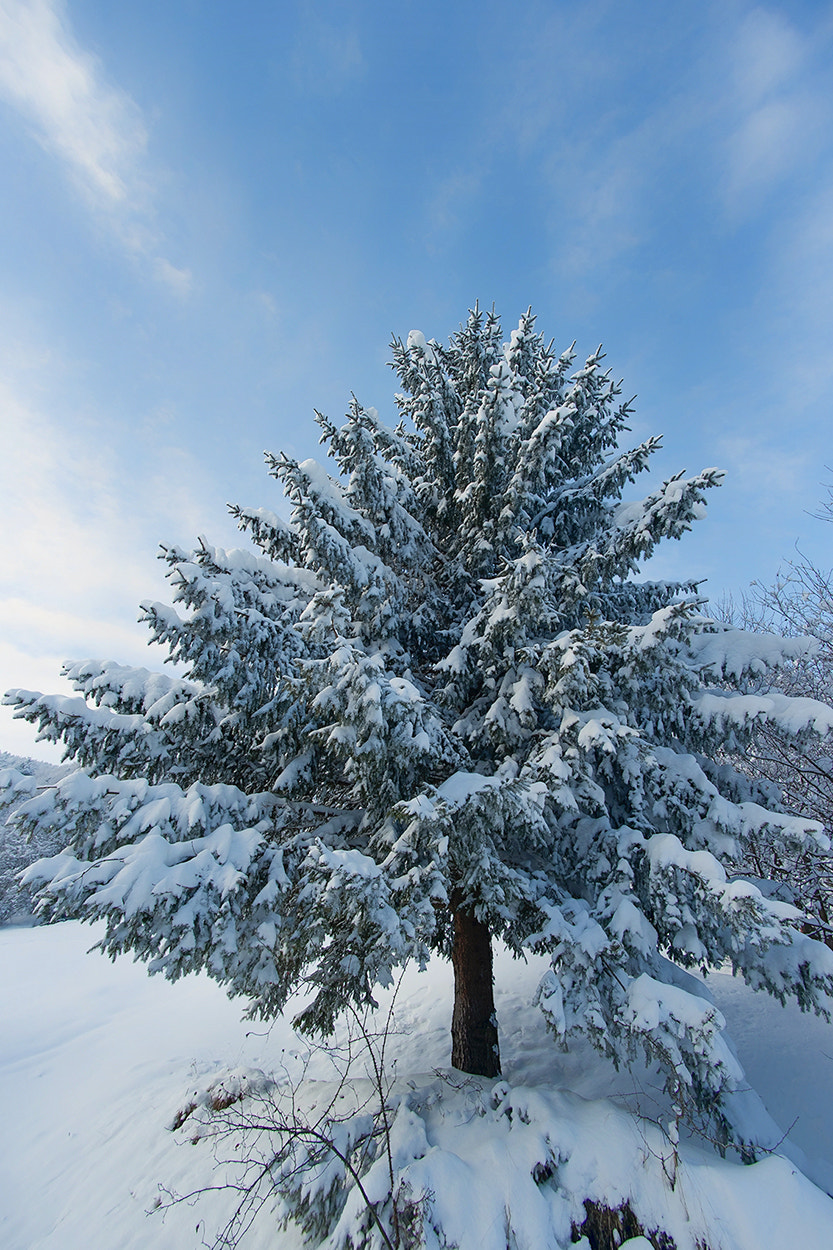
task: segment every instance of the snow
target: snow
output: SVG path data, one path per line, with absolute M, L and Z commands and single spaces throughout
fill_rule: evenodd
M 423 332 L 416 330 L 409 331 L 407 338 L 406 345 L 408 349 L 415 349 L 422 354 L 429 363 L 434 363 L 436 360 L 436 354 L 432 345 L 433 341 L 428 342 Z
M 734 726 L 743 726 L 754 721 L 768 721 L 782 728 L 789 734 L 795 735 L 811 730 L 821 736 L 833 731 L 833 709 L 811 698 L 787 696 L 777 691 L 771 691 L 764 695 L 740 694 L 721 691 L 707 691 L 693 698 L 692 705 L 703 722 L 711 722 L 724 733 Z
M 739 681 L 747 676 L 759 676 L 812 654 L 819 646 L 809 637 L 785 637 L 769 633 L 750 632 L 728 627 L 712 626 L 708 631 L 697 635 L 689 641 L 688 648 L 697 667 L 703 674 L 713 678 Z
M 500 780 L 494 777 L 463 771 L 458 771 L 441 784 L 437 791 L 438 797 L 442 798 L 451 807 L 463 806 L 472 796 L 490 788 L 494 789 L 500 785 Z
M 647 840 L 646 847 L 651 867 L 654 871 L 671 866 L 696 874 L 706 881 L 719 884 L 726 883 L 726 873 L 719 861 L 710 853 L 706 851 L 689 852 L 676 836 L 671 834 L 657 834 Z
M 0 1038 L 0 1086 L 6 1147 L 0 1172 L 0 1243 L 8 1250 L 188 1250 L 210 1240 L 229 1211 L 230 1194 L 219 1193 L 156 1211 L 161 1186 L 182 1193 L 215 1180 L 211 1145 L 188 1127 L 171 1128 L 180 1109 L 205 1103 L 209 1088 L 257 1087 L 260 1075 L 298 1064 L 304 1048 L 285 1019 L 257 1028 L 240 1023 L 240 1007 L 205 977 L 189 976 L 172 985 L 125 958 L 112 962 L 87 950 L 101 930 L 73 922 L 36 928 L 0 930 L 0 978 L 4 1023 Z M 559 1054 L 531 1001 L 545 962 L 516 963 L 501 949 L 495 962 L 504 1080 L 465 1078 L 447 1070 L 451 975 L 448 964 L 433 961 L 424 975 L 409 969 L 399 993 L 388 1058 L 401 1100 L 393 1134 L 394 1155 L 415 1193 L 433 1193 L 433 1207 L 462 1250 L 503 1250 L 509 1211 L 517 1246 L 527 1250 L 570 1245 L 570 1221 L 584 1217 L 578 1195 L 631 1203 L 646 1228 L 664 1227 L 685 1250 L 706 1230 L 712 1250 L 768 1250 L 833 1243 L 833 1202 L 779 1152 L 749 1167 L 720 1158 L 701 1143 L 683 1138 L 675 1164 L 662 1110 L 652 1071 L 636 1068 L 617 1072 L 583 1045 Z M 719 973 L 708 980 L 720 1014 L 727 1016 L 748 1074 L 819 1180 L 833 1177 L 833 1026 L 752 993 L 738 979 Z M 298 1250 L 301 1238 L 291 1229 L 276 1239 L 275 1217 L 268 1205 L 240 1244 L 248 1250 Z M 324 1055 L 313 1053 L 305 1076 L 310 1089 L 326 1089 L 334 1074 Z M 546 1157 L 554 1161 L 557 1182 L 535 1183 L 531 1170 Z M 638 987 L 646 1008 L 655 999 L 644 982 Z M 636 1250 L 649 1244 L 637 1238 L 625 1243 Z M 662 1001 L 670 1005 L 669 986 L 661 986 Z
M 374 531 L 372 524 L 359 512 L 349 504 L 341 487 L 320 463 L 311 457 L 299 463 L 298 468 L 305 477 L 311 495 L 321 507 L 328 510 L 330 515 L 349 528 L 353 527 L 373 541 Z

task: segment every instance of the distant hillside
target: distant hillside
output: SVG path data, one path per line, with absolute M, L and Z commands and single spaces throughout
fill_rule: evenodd
M 0 751 L 0 779 L 11 770 L 28 779 L 20 783 L 10 800 L 5 794 L 0 797 L 0 925 L 34 923 L 30 895 L 16 880 L 17 874 L 36 859 L 54 854 L 62 848 L 58 843 L 60 839 L 44 836 L 36 840 L 28 840 L 12 826 L 5 823 L 13 811 L 42 787 L 51 785 L 70 770 L 70 765 L 57 765 Z

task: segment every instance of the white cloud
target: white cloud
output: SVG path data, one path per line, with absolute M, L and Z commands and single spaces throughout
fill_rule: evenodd
M 13 676 L 14 680 L 3 683 L 0 695 L 8 688 L 15 688 L 55 692 L 71 696 L 73 692 L 70 684 L 58 676 L 64 656 L 43 654 L 35 657 L 25 652 L 15 644 L 0 637 L 0 674 Z M 0 706 L 0 749 L 14 754 L 59 762 L 62 755 L 62 747 L 38 742 L 36 729 L 20 719 L 15 718 L 10 708 Z
M 36 600 L 11 597 L 0 599 L 0 631 L 5 638 L 19 631 L 23 634 L 18 645 L 19 654 L 34 657 L 48 656 L 51 666 L 51 681 L 55 678 L 66 659 L 86 658 L 90 655 L 113 657 L 144 655 L 148 636 L 141 626 L 124 624 L 87 613 L 58 608 Z M 62 650 L 49 651 L 58 639 Z M 54 664 L 54 657 L 60 654 L 60 663 Z
M 154 262 L 154 275 L 177 296 L 183 299 L 190 294 L 193 283 L 193 276 L 190 270 L 183 268 L 178 268 L 162 257 L 157 257 Z
M 727 131 L 724 148 L 724 201 L 731 215 L 736 218 L 755 210 L 772 188 L 785 183 L 814 160 L 825 142 L 832 116 L 826 74 L 818 80 L 814 73 L 814 40 L 798 31 L 784 15 L 755 7 L 737 26 L 727 52 L 727 79 L 721 112 Z
M 78 46 L 71 32 L 61 0 L 0 0 L 0 93 L 27 118 L 42 145 L 63 160 L 87 195 L 97 203 L 109 206 L 120 204 L 136 193 L 136 160 L 145 150 L 147 137 L 139 110 L 128 95 L 105 82 L 100 62 Z
M 800 36 L 783 15 L 761 8 L 754 8 L 743 18 L 732 42 L 731 53 L 734 64 L 734 86 L 741 100 L 749 107 L 755 107 L 773 91 L 788 83 L 800 70 L 806 55 L 806 49 Z
M 819 457 L 828 463 L 833 459 L 831 448 L 830 399 L 833 386 L 833 176 L 828 175 L 827 182 L 794 204 L 790 221 L 773 236 L 771 257 L 760 299 L 768 306 L 771 334 L 765 345 L 766 355 L 761 367 L 768 369 L 775 351 L 780 364 L 773 381 L 779 382 L 784 401 L 792 415 L 802 412 L 811 413 L 818 426 L 817 443 L 825 449 Z
M 140 414 L 128 447 L 116 446 L 111 430 L 56 400 L 63 367 L 23 344 L 14 382 L 0 382 L 0 424 L 3 430 L 3 454 L 0 458 L 0 694 L 10 687 L 61 690 L 60 667 L 65 660 L 97 657 L 160 668 L 166 653 L 146 647 L 150 634 L 137 619 L 142 599 L 171 599 L 157 554 L 159 541 L 187 543 L 205 529 L 220 543 L 236 530 L 223 511 L 224 497 L 192 451 L 173 445 L 176 428 L 167 429 L 164 414 L 148 417 L 155 435 L 146 437 Z M 35 752 L 32 730 L 12 728 L 11 712 L 0 708 L 0 749 Z M 143 458 L 143 448 L 150 448 L 149 465 Z M 13 344 L 4 356 L 16 356 Z M 23 747 L 21 735 L 31 738 Z
M 0 96 L 18 112 L 42 147 L 60 161 L 90 209 L 106 219 L 130 254 L 150 262 L 152 275 L 179 298 L 190 293 L 191 273 L 155 253 L 160 243 L 153 221 L 153 188 L 147 162 L 148 133 L 139 107 L 127 93 L 109 81 L 100 60 L 79 45 L 72 31 L 63 0 L 0 0 Z
M 673 212 L 675 188 L 686 189 L 680 217 L 693 213 L 708 228 L 715 215 L 735 226 L 759 209 L 774 189 L 787 189 L 810 174 L 833 130 L 833 106 L 828 83 L 825 28 L 801 30 L 787 15 L 747 5 L 702 6 L 686 41 L 681 34 L 686 25 L 663 13 L 654 30 L 646 17 L 644 37 L 636 41 L 631 30 L 622 28 L 625 49 L 604 35 L 612 17 L 608 5 L 590 3 L 541 23 L 532 38 L 507 42 L 504 86 L 484 128 L 489 141 L 473 144 L 468 163 L 448 185 L 469 202 L 481 189 L 476 175 L 488 165 L 493 146 L 509 148 L 521 162 L 537 168 L 550 203 L 541 210 L 553 237 L 553 268 L 571 281 L 601 272 L 609 278 L 611 264 L 652 239 L 664 213 Z M 664 68 L 669 61 L 679 66 L 679 74 L 669 78 Z
M 729 171 L 727 193 L 729 201 L 734 203 L 746 193 L 761 189 L 782 178 L 803 160 L 806 105 L 795 99 L 775 99 L 764 103 L 745 116 L 727 142 Z
M 807 451 L 790 452 L 785 447 L 765 443 L 756 438 L 738 435 L 724 438 L 718 442 L 720 463 L 725 465 L 731 478 L 741 489 L 752 490 L 761 495 L 779 499 L 783 503 L 786 496 L 801 494 L 806 487 L 810 458 Z
M 121 662 L 156 668 L 160 668 L 161 652 L 154 656 L 147 646 L 147 633 L 137 624 L 131 627 L 106 620 L 102 615 L 62 610 L 38 601 L 0 597 L 0 697 L 9 689 L 25 689 L 73 696 L 76 692 L 60 672 L 67 659 L 116 658 Z M 36 744 L 36 728 L 14 718 L 11 708 L 0 707 L 0 749 L 41 758 L 58 759 L 63 748 Z
M 4 455 L 0 461 L 0 520 L 4 538 L 0 554 L 0 630 L 6 643 L 31 656 L 41 653 L 69 658 L 70 649 L 92 654 L 106 642 L 116 620 L 124 634 L 133 632 L 138 650 L 141 629 L 135 622 L 138 599 L 159 581 L 152 548 L 137 555 L 136 518 L 118 488 L 116 468 L 96 445 L 93 431 L 63 430 L 58 422 L 46 420 L 6 385 L 0 385 L 0 408 L 4 430 Z M 1 687 L 21 684 L 11 672 L 2 673 Z

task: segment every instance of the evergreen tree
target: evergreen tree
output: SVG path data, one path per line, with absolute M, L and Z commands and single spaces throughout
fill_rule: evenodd
M 22 887 L 19 878 L 24 869 L 38 859 L 59 851 L 64 843 L 56 840 L 55 833 L 42 839 L 27 839 L 9 823 L 9 818 L 20 804 L 27 801 L 39 788 L 51 785 L 67 771 L 67 766 L 58 766 L 0 751 L 0 927 L 10 924 L 27 924 L 32 922 L 31 892 Z
M 726 872 L 745 840 L 766 830 L 803 843 L 821 838 L 817 824 L 759 804 L 738 772 L 710 762 L 721 747 L 742 748 L 773 723 L 800 740 L 828 730 L 833 713 L 821 703 L 747 690 L 744 684 L 802 653 L 802 641 L 744 633 L 707 618 L 695 584 L 639 582 L 633 576 L 661 538 L 679 538 L 704 511 L 704 493 L 721 479 L 717 469 L 671 479 L 639 501 L 622 502 L 622 493 L 646 467 L 660 440 L 618 450 L 631 411 L 597 351 L 575 372 L 573 350 L 554 355 L 527 312 L 504 346 L 497 317 L 474 310 L 446 347 L 415 332 L 392 346 L 401 422 L 393 429 L 355 399 L 341 428 L 317 414 L 335 468 L 267 456 L 292 506 L 288 525 L 266 509 L 231 509 L 259 552 L 164 548 L 175 605 L 143 605 L 152 636 L 188 674 L 178 679 L 102 662 L 70 665 L 76 700 L 13 690 L 6 699 L 48 739 L 63 741 L 80 768 L 19 809 L 26 828 L 61 830 L 67 850 L 29 870 L 53 916 L 105 917 L 104 951 L 133 951 L 171 979 L 199 968 L 250 1000 L 250 1014 L 272 1017 L 300 984 L 311 992 L 299 1025 L 327 1033 L 345 1003 L 367 1004 L 403 961 L 450 956 L 456 973 L 451 1064 L 490 1077 L 500 1071 L 490 946 L 497 937 L 515 953 L 546 952 L 553 962 L 538 997 L 558 1042 L 582 1032 L 618 1063 L 640 1047 L 662 1063 L 677 1101 L 709 1111 L 728 1133 L 722 1098 L 739 1073 L 720 1032 L 723 1020 L 683 969 L 731 963 L 753 985 L 820 1010 L 833 987 L 833 953 L 800 933 L 800 911 Z

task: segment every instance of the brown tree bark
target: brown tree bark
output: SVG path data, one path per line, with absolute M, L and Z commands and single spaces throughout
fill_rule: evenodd
M 478 920 L 470 910 L 456 906 L 452 897 L 454 933 L 452 952 L 455 988 L 455 996 L 452 1023 L 452 1067 L 467 1073 L 489 1077 L 501 1075 L 497 1025 L 494 1002 L 491 938 L 488 926 Z

